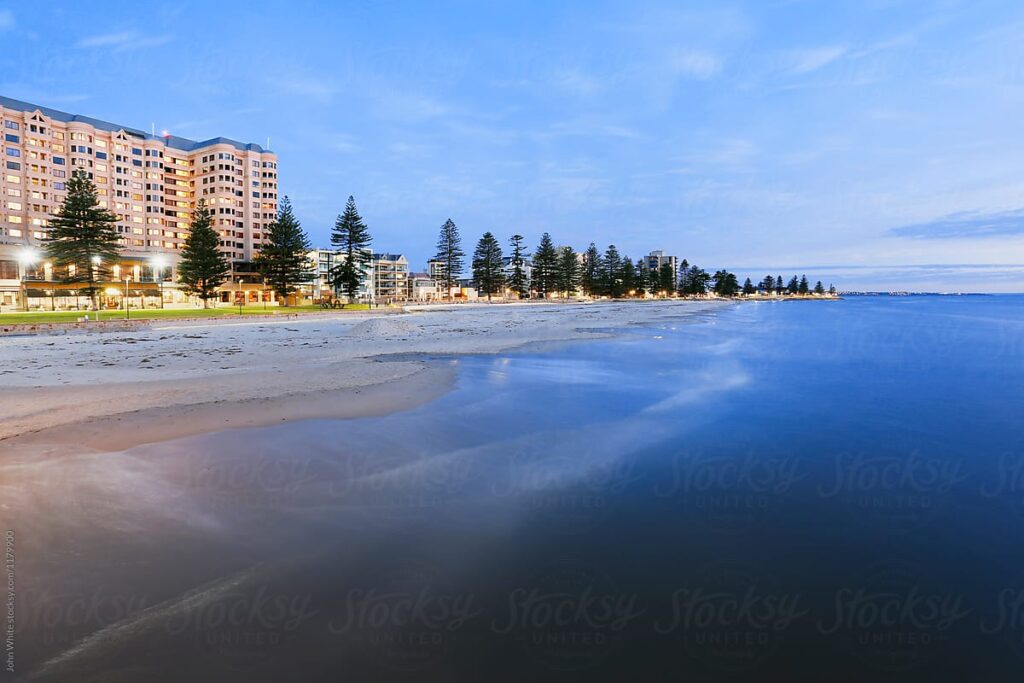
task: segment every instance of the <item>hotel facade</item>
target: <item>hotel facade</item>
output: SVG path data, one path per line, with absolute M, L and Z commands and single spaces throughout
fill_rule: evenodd
M 221 234 L 220 247 L 238 272 L 251 272 L 251 264 L 265 240 L 266 228 L 275 220 L 278 203 L 277 156 L 257 145 L 219 137 L 199 142 L 171 135 L 158 136 L 136 129 L 0 96 L 0 131 L 3 135 L 0 176 L 0 311 L 15 308 L 77 308 L 81 299 L 74 286 L 62 284 L 60 275 L 42 254 L 51 215 L 57 212 L 64 198 L 66 183 L 74 171 L 84 170 L 96 185 L 100 204 L 117 215 L 121 247 L 121 261 L 113 267 L 113 289 L 125 288 L 133 306 L 155 306 L 184 300 L 175 283 L 174 272 L 190 226 L 191 215 L 199 199 L 205 200 L 211 211 L 215 229 Z M 258 300 L 267 294 L 253 290 L 245 298 Z

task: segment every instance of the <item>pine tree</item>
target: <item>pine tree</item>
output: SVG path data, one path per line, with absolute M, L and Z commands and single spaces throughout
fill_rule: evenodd
M 119 258 L 119 238 L 115 227 L 118 217 L 100 206 L 97 197 L 96 188 L 84 170 L 76 170 L 67 183 L 67 193 L 57 213 L 51 216 L 48 235 L 45 240 L 45 255 L 55 266 L 68 274 L 62 280 L 67 283 L 86 283 L 86 290 L 93 301 L 94 308 L 98 308 L 97 294 L 102 281 L 111 279 L 112 267 Z
M 737 278 L 734 274 L 723 269 L 716 272 L 713 279 L 713 291 L 720 296 L 731 297 L 736 295 L 740 289 Z
M 807 281 L 806 275 L 802 275 L 798 287 L 798 294 L 805 295 L 809 294 L 810 289 L 808 279 Z
M 689 262 L 684 258 L 680 264 L 680 269 L 677 286 L 677 293 L 682 296 L 688 295 L 689 283 Z
M 500 293 L 504 285 L 504 276 L 502 268 L 502 251 L 499 243 L 491 232 L 485 232 L 476 246 L 472 263 L 473 276 L 478 290 L 486 294 L 489 302 L 493 294 Z
M 450 218 L 441 226 L 435 259 L 439 262 L 440 277 L 445 286 L 450 302 L 453 298 L 452 289 L 464 267 L 464 253 L 461 247 L 461 238 L 456 225 Z
M 623 255 L 621 258 L 620 275 L 618 279 L 620 288 L 620 296 L 632 296 L 636 290 L 636 273 L 633 262 L 628 255 Z
M 813 292 L 817 295 L 825 295 L 825 290 L 821 281 L 820 280 L 816 282 Z
M 785 290 L 782 277 L 781 275 L 778 275 L 775 282 L 775 289 L 777 294 L 781 295 Z
M 747 277 L 743 285 L 742 293 L 747 296 L 754 294 L 756 292 L 756 288 L 749 277 Z
M 658 274 L 658 284 L 659 290 L 667 295 L 673 292 L 674 286 L 675 274 L 670 263 L 663 263 L 660 267 Z
M 558 286 L 557 275 L 559 256 L 549 234 L 545 232 L 542 237 L 533 259 L 533 283 L 541 298 L 546 298 L 549 293 L 556 291 Z
M 705 270 L 693 264 L 688 271 L 687 278 L 686 295 L 697 296 L 706 294 L 711 277 Z
M 294 213 L 289 199 L 285 195 L 279 206 L 277 219 L 268 228 L 266 235 L 268 242 L 261 247 L 257 262 L 268 284 L 287 306 L 287 296 L 297 291 L 297 284 L 309 281 L 312 275 L 312 267 L 307 254 L 311 248 L 307 237 Z
M 563 292 L 566 297 L 572 296 L 579 286 L 579 264 L 576 253 L 571 247 L 566 246 L 560 250 L 558 272 L 559 283 L 558 288 Z
M 764 294 L 769 295 L 774 291 L 775 287 L 775 280 L 773 276 L 767 275 L 761 282 L 759 286 L 761 290 L 763 290 Z
M 208 308 L 209 299 L 216 297 L 217 289 L 230 277 L 231 265 L 228 259 L 219 248 L 220 237 L 213 227 L 211 213 L 204 200 L 200 199 L 193 213 L 190 231 L 182 250 L 178 271 L 179 280 L 185 291 L 197 295 L 203 302 L 203 307 Z
M 650 284 L 650 274 L 646 264 L 643 259 L 638 259 L 634 266 L 635 277 L 634 279 L 636 292 L 638 296 L 643 297 L 644 293 L 648 291 Z
M 837 294 L 837 291 L 833 284 L 830 283 L 829 290 L 828 288 L 828 293 L 833 296 Z
M 799 282 L 798 278 L 794 275 L 790 280 L 786 286 L 786 290 L 788 294 L 793 295 L 797 294 L 799 290 Z
M 602 260 L 603 266 L 601 275 L 602 289 L 605 294 L 612 298 L 617 298 L 622 296 L 621 278 L 622 266 L 622 260 L 616 246 L 613 244 L 608 246 Z
M 523 244 L 524 239 L 522 235 L 516 234 L 510 238 L 510 245 L 512 249 L 510 264 L 512 267 L 512 271 L 508 281 L 508 286 L 521 299 L 529 297 L 529 292 L 530 284 L 526 275 L 525 266 L 525 248 Z
M 344 291 L 350 303 L 353 303 L 366 277 L 365 267 L 373 258 L 368 249 L 371 243 L 371 236 L 356 207 L 354 196 L 349 196 L 343 215 L 338 215 L 331 237 L 331 244 L 339 248 L 343 256 L 343 261 L 334 267 L 329 275 L 332 289 Z
M 581 286 L 585 294 L 592 296 L 599 294 L 600 284 L 601 256 L 595 244 L 591 242 L 585 254 L 583 271 L 581 274 Z

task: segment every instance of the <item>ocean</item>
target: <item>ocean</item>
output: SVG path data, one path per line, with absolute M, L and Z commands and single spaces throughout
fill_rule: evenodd
M 377 418 L 308 421 L 205 435 L 135 448 L 125 455 L 141 481 L 156 482 L 150 511 L 133 520 L 105 519 L 99 509 L 82 510 L 104 521 L 75 548 L 61 550 L 59 591 L 38 595 L 22 626 L 23 659 L 38 665 L 76 643 L 78 648 L 46 666 L 43 680 L 420 681 L 1018 680 L 1024 663 L 1024 296 L 855 296 L 842 300 L 745 303 L 618 332 L 609 339 L 532 347 L 498 355 L 432 359 L 457 368 L 455 389 L 418 409 Z

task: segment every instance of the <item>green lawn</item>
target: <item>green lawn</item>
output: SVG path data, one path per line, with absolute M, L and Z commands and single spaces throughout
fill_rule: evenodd
M 241 314 L 237 306 L 233 307 L 222 305 L 218 308 L 202 309 L 158 309 L 130 310 L 130 319 L 164 319 L 220 317 L 255 315 L 276 315 L 296 313 L 327 312 L 338 312 L 330 309 L 325 310 L 318 305 L 310 305 L 286 307 L 269 306 L 265 310 L 261 304 L 242 307 Z M 0 324 L 74 322 L 87 313 L 92 321 L 96 319 L 96 312 L 72 311 L 48 312 L 25 312 L 0 314 Z M 124 311 L 107 310 L 99 312 L 99 320 L 120 320 L 125 318 Z M 368 310 L 368 304 L 355 304 L 345 307 L 344 311 Z

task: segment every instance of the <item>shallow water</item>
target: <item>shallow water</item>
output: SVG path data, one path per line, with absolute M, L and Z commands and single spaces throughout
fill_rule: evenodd
M 456 360 L 457 389 L 418 410 L 374 419 L 311 421 L 207 435 L 110 454 L 64 459 L 48 490 L 73 490 L 22 527 L 21 661 L 51 680 L 906 680 L 1016 680 L 1024 661 L 1024 297 L 857 297 L 838 302 L 757 303 L 628 330 L 613 339 Z

